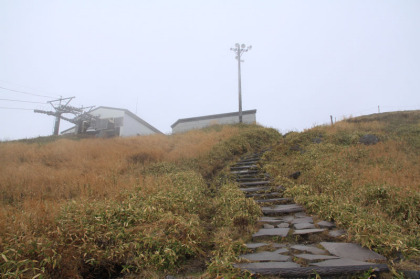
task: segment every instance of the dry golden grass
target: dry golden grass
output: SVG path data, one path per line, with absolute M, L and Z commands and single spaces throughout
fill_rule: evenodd
M 97 199 L 113 197 L 123 189 L 133 187 L 142 174 L 138 173 L 138 177 L 131 175 L 125 176 L 124 173 L 135 165 L 147 166 L 148 164 L 163 161 L 170 162 L 199 157 L 207 152 L 219 141 L 224 140 L 238 132 L 234 127 L 224 127 L 219 132 L 209 133 L 201 131 L 194 131 L 185 134 L 172 136 L 158 135 L 128 138 L 100 139 L 88 139 L 77 141 L 64 139 L 44 145 L 19 143 L 0 143 L 0 204 L 13 205 L 19 204 L 29 199 L 33 199 L 38 201 L 49 200 L 55 201 L 79 198 L 93 198 Z
M 197 158 L 207 153 L 214 145 L 239 132 L 237 127 L 223 127 L 217 131 L 212 132 L 196 131 L 174 136 L 156 135 L 127 138 L 99 139 L 86 139 L 78 141 L 62 139 L 46 144 L 30 144 L 15 142 L 0 144 L 0 244 L 5 233 L 19 232 L 23 233 L 44 228 L 48 231 L 62 204 L 72 199 L 87 201 L 92 200 L 115 199 L 124 190 L 142 186 L 144 193 L 151 193 L 156 184 L 151 177 L 144 178 L 140 172 L 150 164 L 162 161 L 171 162 L 180 161 L 191 158 Z
M 284 183 L 290 187 L 288 191 L 296 200 L 324 218 L 335 220 L 337 224 L 344 226 L 355 240 L 366 246 L 392 257 L 401 252 L 410 257 L 419 258 L 420 249 L 419 232 L 420 214 L 419 210 L 420 194 L 420 170 L 419 166 L 420 150 L 420 111 L 408 112 L 388 113 L 362 117 L 339 122 L 331 126 L 318 126 L 300 133 L 292 133 L 283 139 L 283 144 L 277 146 L 275 150 L 267 157 L 268 161 L 267 170 L 277 177 L 279 183 Z M 372 145 L 364 145 L 358 141 L 367 134 L 374 134 L 379 138 L 379 142 Z M 288 175 L 300 170 L 301 175 L 296 181 L 289 179 Z
M 254 222 L 256 206 L 238 198 L 235 208 L 227 208 L 216 200 L 217 187 L 207 185 L 214 174 L 226 166 L 228 161 L 246 152 L 277 141 L 279 136 L 276 131 L 253 125 L 245 126 L 216 126 L 206 129 L 168 136 L 158 135 L 125 138 L 72 140 L 60 139 L 46 143 L 34 140 L 26 142 L 0 142 L 0 272 L 4 278 L 31 278 L 38 275 L 55 278 L 78 278 L 87 272 L 109 272 L 116 274 L 130 270 L 146 274 L 176 268 L 189 257 L 200 257 L 202 248 L 211 249 L 212 234 L 218 230 L 217 225 L 229 223 L 223 219 L 213 224 L 210 213 L 218 210 L 222 212 L 227 211 L 239 216 L 245 210 L 251 212 L 246 216 L 248 224 Z M 210 233 L 203 231 L 211 225 Z

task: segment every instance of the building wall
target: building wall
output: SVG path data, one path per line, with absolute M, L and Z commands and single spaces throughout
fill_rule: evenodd
M 123 125 L 120 129 L 120 136 L 124 136 L 125 137 L 127 136 L 144 135 L 156 134 L 157 133 L 146 126 L 136 120 L 129 115 L 125 113 L 124 118 Z
M 197 120 L 193 121 L 183 122 L 178 123 L 177 125 L 172 127 L 172 132 L 175 133 L 183 132 L 194 129 L 200 129 L 209 126 L 219 124 L 234 124 L 239 123 L 239 117 L 240 116 L 236 115 L 234 116 L 230 116 L 218 118 L 210 119 Z M 254 113 L 252 114 L 243 114 L 242 119 L 243 123 L 248 124 L 252 124 L 256 123 L 256 114 Z
M 119 110 L 104 108 L 99 108 L 95 110 L 90 114 L 97 116 L 100 116 L 101 119 L 108 118 L 113 118 L 124 117 L 125 112 L 123 110 Z

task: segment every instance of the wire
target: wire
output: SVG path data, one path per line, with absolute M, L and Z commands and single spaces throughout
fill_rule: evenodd
M 27 101 L 22 100 L 8 99 L 4 99 L 0 98 L 0 101 L 5 101 L 20 102 L 29 103 L 42 104 L 46 104 L 45 102 L 41 102 Z
M 1 89 L 7 90 L 19 93 L 35 96 L 49 98 L 54 99 L 52 98 L 56 98 L 55 97 L 44 95 L 37 94 L 23 91 L 16 90 L 8 88 L 7 88 L 0 86 Z
M 22 108 L 18 108 L 4 107 L 0 107 L 0 109 L 4 109 L 19 110 L 29 110 L 33 111 L 35 109 Z

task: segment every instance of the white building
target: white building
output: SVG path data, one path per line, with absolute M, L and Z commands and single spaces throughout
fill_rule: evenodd
M 88 113 L 95 117 L 87 128 L 88 133 L 94 133 L 104 137 L 117 136 L 127 137 L 128 136 L 157 134 L 163 134 L 161 132 L 151 125 L 133 113 L 126 109 L 107 107 L 102 106 L 96 108 Z M 72 134 L 76 133 L 76 126 L 61 132 L 61 134 Z
M 239 112 L 228 113 L 211 115 L 197 117 L 187 118 L 177 120 L 174 124 L 171 125 L 172 133 L 185 132 L 194 129 L 200 129 L 208 126 L 220 124 L 235 124 L 239 123 Z M 256 110 L 248 110 L 242 112 L 242 122 L 246 124 L 256 124 Z

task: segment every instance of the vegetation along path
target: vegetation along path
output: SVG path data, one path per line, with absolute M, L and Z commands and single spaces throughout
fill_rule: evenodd
M 283 197 L 284 187 L 273 184 L 270 180 L 269 174 L 263 172 L 258 165 L 263 152 L 259 152 L 244 157 L 231 168 L 231 173 L 235 175 L 240 188 L 248 198 L 253 198 L 260 205 L 263 215 L 259 220 L 260 229 L 252 235 L 252 242 L 246 243 L 249 252 L 240 256 L 240 261 L 233 266 L 257 275 L 266 275 L 286 277 L 307 277 L 311 275 L 332 276 L 355 275 L 363 273 L 377 273 L 388 271 L 385 257 L 355 243 L 349 243 L 343 242 L 346 232 L 336 228 L 334 223 L 318 219 L 316 216 L 310 216 L 305 213 L 305 209 L 300 205 L 296 204 L 292 199 Z

